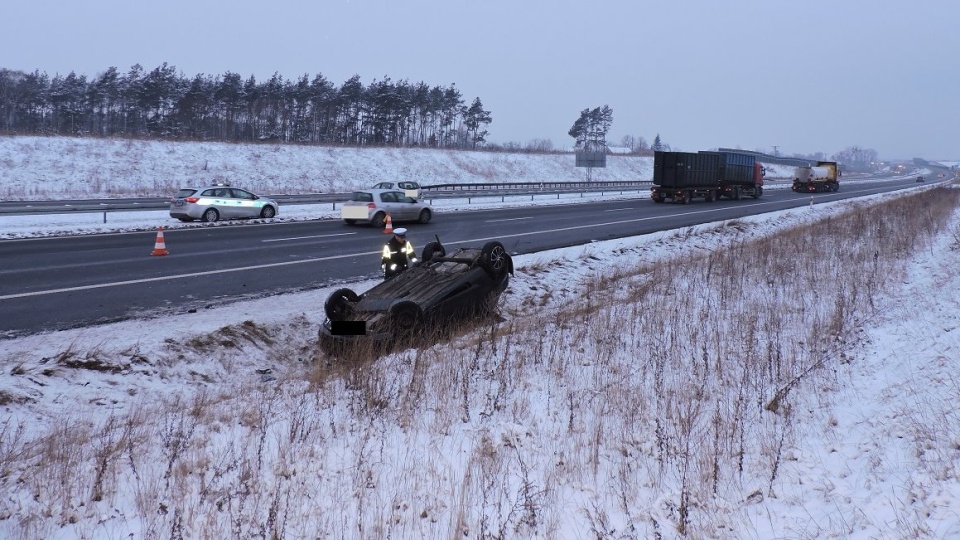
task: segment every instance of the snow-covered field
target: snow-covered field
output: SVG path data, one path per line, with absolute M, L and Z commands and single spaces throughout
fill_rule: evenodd
M 643 395 L 622 396 L 619 385 L 654 358 L 606 359 L 600 336 L 584 349 L 548 349 L 562 336 L 579 333 L 579 319 L 558 319 L 592 287 L 614 273 L 709 253 L 830 218 L 835 219 L 859 203 L 840 202 L 514 258 L 517 272 L 504 299 L 502 329 L 521 324 L 521 317 L 548 321 L 538 342 L 483 337 L 492 327 L 424 351 L 401 351 L 364 366 L 331 366 L 312 346 L 328 289 L 221 306 L 171 318 L 139 320 L 0 341 L 0 484 L 0 538 L 312 537 L 361 538 L 675 538 L 685 518 L 691 538 L 960 538 L 960 380 L 956 375 L 960 335 L 960 213 L 906 259 L 893 284 L 868 313 L 849 314 L 860 326 L 827 368 L 829 385 L 793 399 L 795 426 L 778 441 L 748 441 L 761 456 L 776 447 L 776 478 L 747 455 L 743 471 L 715 487 L 716 500 L 685 500 L 680 485 L 709 479 L 682 477 L 683 468 L 650 468 L 662 436 L 634 425 L 615 404 L 628 399 L 641 417 L 650 405 Z M 151 227 L 160 216 L 132 212 L 123 228 Z M 617 334 L 641 336 L 648 328 L 609 326 Z M 445 401 L 440 387 L 462 389 L 462 401 Z M 735 356 L 714 358 L 694 347 L 705 363 L 741 361 Z M 535 378 L 514 378 L 526 373 L 551 374 L 552 388 Z M 378 161 L 385 178 L 408 173 Z M 17 190 L 51 193 L 30 181 Z M 718 397 L 701 402 L 708 408 L 728 406 Z M 623 373 L 601 372 L 597 366 L 623 366 Z M 60 229 L 85 227 L 64 217 Z M 703 317 L 714 317 L 717 306 L 703 305 Z M 55 456 L 46 469 L 37 456 Z M 361 292 L 374 282 L 353 284 Z M 28 223 L 17 234 L 30 236 Z M 897 196 L 874 196 L 874 203 Z

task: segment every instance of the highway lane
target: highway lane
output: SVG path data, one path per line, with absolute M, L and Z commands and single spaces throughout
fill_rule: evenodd
M 387 236 L 379 229 L 346 226 L 339 221 L 321 221 L 231 226 L 205 226 L 164 232 L 169 256 L 150 257 L 156 236 L 154 232 L 0 241 L 0 337 L 101 323 L 140 315 L 187 311 L 227 301 L 274 294 L 278 302 L 284 301 L 280 293 L 317 288 L 379 275 L 379 251 Z M 502 241 L 511 253 L 519 254 L 633 235 L 790 208 L 916 186 L 912 181 L 846 183 L 840 192 L 803 195 L 784 190 L 769 190 L 760 200 L 697 202 L 688 205 L 656 204 L 646 198 L 554 206 L 544 206 L 437 214 L 431 224 L 407 226 L 418 250 L 437 234 L 450 251 L 458 245 L 478 245 L 492 238 Z

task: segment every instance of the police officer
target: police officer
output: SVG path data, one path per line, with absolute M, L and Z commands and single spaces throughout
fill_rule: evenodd
M 398 228 L 394 230 L 394 236 L 385 244 L 382 254 L 382 262 L 381 267 L 384 272 L 384 280 L 389 279 L 407 269 L 409 265 L 417 262 L 417 260 L 413 246 L 406 238 L 407 229 L 403 228 Z

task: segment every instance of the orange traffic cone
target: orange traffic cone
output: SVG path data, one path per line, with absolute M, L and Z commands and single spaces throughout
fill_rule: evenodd
M 151 253 L 152 256 L 159 256 L 168 255 L 168 252 L 166 248 L 163 233 L 163 227 L 158 227 L 157 235 L 154 249 Z
M 386 218 L 386 222 L 384 233 L 388 234 L 392 234 L 393 233 L 393 229 L 392 220 L 390 214 L 387 214 Z

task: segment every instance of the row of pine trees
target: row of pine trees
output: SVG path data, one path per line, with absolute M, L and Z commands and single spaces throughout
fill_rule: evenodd
M 199 74 L 189 79 L 166 63 L 147 73 L 138 63 L 122 74 L 114 66 L 88 80 L 85 75 L 70 74 L 51 77 L 41 71 L 30 73 L 0 68 L 0 133 L 181 139 L 238 142 L 274 141 L 294 143 L 363 146 L 407 146 L 474 149 L 484 145 L 492 118 L 478 97 L 468 107 L 455 85 L 445 87 L 385 79 L 363 85 L 357 74 L 338 87 L 321 75 L 304 75 L 293 82 L 276 73 L 268 80 L 259 83 L 253 75 L 245 79 L 231 71 L 218 76 Z

